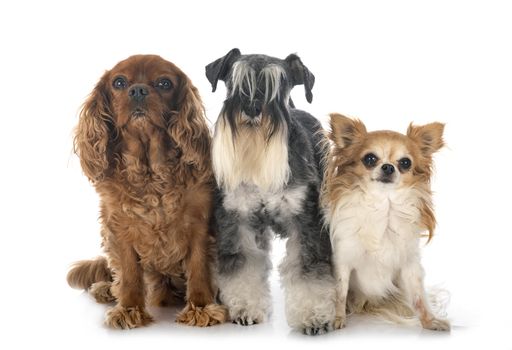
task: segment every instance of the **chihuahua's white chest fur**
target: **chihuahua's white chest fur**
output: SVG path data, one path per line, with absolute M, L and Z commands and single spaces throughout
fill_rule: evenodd
M 350 289 L 362 294 L 371 299 L 384 297 L 396 291 L 396 280 L 402 267 L 412 262 L 418 263 L 419 257 L 419 251 L 418 242 L 421 229 L 419 224 L 420 216 L 418 192 L 409 188 L 403 188 L 397 189 L 392 185 L 375 182 L 364 189 L 359 188 L 349 192 L 337 203 L 336 207 L 331 209 L 330 218 L 331 236 L 335 266 L 341 266 L 351 271 Z

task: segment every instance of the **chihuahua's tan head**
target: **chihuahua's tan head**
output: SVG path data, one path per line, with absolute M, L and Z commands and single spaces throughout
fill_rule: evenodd
M 351 119 L 339 114 L 330 114 L 331 131 L 329 137 L 333 143 L 328 160 L 326 176 L 324 182 L 322 199 L 324 207 L 329 208 L 335 207 L 338 202 L 352 191 L 359 188 L 366 192 L 367 189 L 391 191 L 402 189 L 406 191 L 417 198 L 422 225 L 428 232 L 429 242 L 435 229 L 435 220 L 431 200 L 430 180 L 432 171 L 432 155 L 444 145 L 443 136 L 444 124 L 438 122 L 420 126 L 410 124 L 405 135 L 391 131 L 380 131 L 368 132 L 364 124 L 360 120 Z
M 409 186 L 419 183 L 428 183 L 431 177 L 432 155 L 444 145 L 443 136 L 444 124 L 436 122 L 421 126 L 409 125 L 406 135 L 391 131 L 381 131 L 367 132 L 365 125 L 361 121 L 348 118 L 339 114 L 330 114 L 331 129 L 330 138 L 334 144 L 334 160 L 338 175 L 351 174 L 362 182 L 379 182 L 386 186 Z

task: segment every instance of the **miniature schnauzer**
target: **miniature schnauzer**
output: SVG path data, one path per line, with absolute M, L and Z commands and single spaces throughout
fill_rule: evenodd
M 308 113 L 293 108 L 289 93 L 295 85 L 304 84 L 307 102 L 311 102 L 314 77 L 297 55 L 291 54 L 284 60 L 263 55 L 242 55 L 238 49 L 233 49 L 229 53 L 206 66 L 206 75 L 215 92 L 218 80 L 224 81 L 227 88 L 227 97 L 215 126 L 212 152 L 213 166 L 218 186 L 215 215 L 217 233 L 218 281 L 221 301 L 228 307 L 232 321 L 242 325 L 248 325 L 264 322 L 272 310 L 268 277 L 271 269 L 270 253 L 272 232 L 288 240 L 286 244 L 287 253 L 279 268 L 286 301 L 285 309 L 288 325 L 307 334 L 322 334 L 331 329 L 335 318 L 335 287 L 331 266 L 331 247 L 328 230 L 323 226 L 322 213 L 319 206 L 319 195 L 323 172 L 322 159 L 325 152 L 326 143 L 320 122 Z

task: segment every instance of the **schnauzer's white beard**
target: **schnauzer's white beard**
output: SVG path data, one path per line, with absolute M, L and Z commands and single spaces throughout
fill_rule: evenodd
M 287 130 L 283 128 L 278 129 L 271 138 L 267 140 L 268 127 L 264 121 L 255 126 L 241 125 L 234 139 L 229 122 L 221 115 L 216 124 L 213 140 L 212 154 L 213 168 L 218 185 L 231 192 L 243 183 L 255 185 L 266 191 L 275 192 L 281 189 L 288 182 L 290 170 L 288 163 Z

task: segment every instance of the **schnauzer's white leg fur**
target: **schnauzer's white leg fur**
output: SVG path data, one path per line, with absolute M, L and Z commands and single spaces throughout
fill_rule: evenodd
M 295 232 L 288 240 L 287 245 L 287 254 L 280 265 L 281 282 L 284 289 L 285 297 L 285 311 L 287 320 L 290 327 L 309 335 L 322 334 L 333 329 L 335 317 L 335 286 L 333 277 L 329 274 L 319 276 L 315 276 L 315 271 L 308 274 L 304 274 L 301 264 L 300 253 L 300 243 Z
M 419 263 L 412 263 L 401 270 L 401 285 L 407 299 L 411 304 L 413 308 L 417 313 L 422 325 L 426 329 L 440 331 L 450 331 L 450 324 L 448 320 L 436 318 L 431 311 L 428 303 L 428 299 L 426 298 L 423 283 L 423 270 Z
M 232 274 L 225 275 L 219 274 L 217 277 L 220 288 L 220 298 L 222 303 L 228 307 L 231 320 L 241 325 L 250 325 L 265 322 L 271 311 L 272 305 L 268 278 L 272 265 L 269 256 L 269 251 L 263 250 L 258 248 L 254 239 L 254 234 L 250 232 L 247 228 L 241 227 L 242 238 L 241 242 L 244 255 L 246 259 L 244 264 L 239 270 Z

